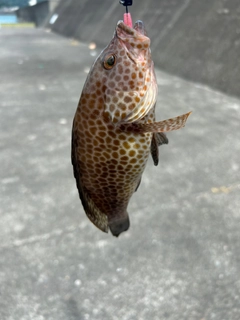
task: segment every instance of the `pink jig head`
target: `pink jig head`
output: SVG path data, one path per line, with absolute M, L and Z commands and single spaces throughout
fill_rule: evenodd
M 128 26 L 132 28 L 133 27 L 132 22 L 131 14 L 129 13 L 124 13 L 124 23 Z
M 131 6 L 132 4 L 132 0 L 122 0 L 118 1 L 121 2 L 119 3 L 126 7 L 126 13 L 124 13 L 124 20 L 123 20 L 126 25 L 131 28 L 133 27 L 132 22 L 131 14 L 128 11 L 128 6 Z

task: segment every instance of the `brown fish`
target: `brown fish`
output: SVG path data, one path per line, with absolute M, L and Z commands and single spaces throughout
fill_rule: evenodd
M 73 123 L 72 138 L 72 162 L 78 190 L 83 206 L 88 217 L 98 228 L 107 233 L 109 227 L 113 235 L 117 236 L 129 228 L 129 219 L 127 211 L 127 207 L 132 194 L 137 190 L 150 153 L 151 152 L 154 164 L 158 165 L 158 146 L 169 142 L 163 132 L 179 129 L 184 126 L 190 113 L 165 121 L 155 122 L 155 106 L 157 94 L 157 84 L 150 52 L 150 40 L 146 35 L 145 29 L 141 21 L 137 21 L 132 29 L 119 20 L 113 38 L 107 47 L 100 54 L 93 65 L 86 80 L 80 99 Z

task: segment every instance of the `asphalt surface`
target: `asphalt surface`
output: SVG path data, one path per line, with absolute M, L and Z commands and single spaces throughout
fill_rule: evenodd
M 85 45 L 41 30 L 29 29 L 0 29 L 0 73 L 1 77 L 0 94 L 0 189 L 0 320 L 111 320 L 240 320 L 240 314 L 240 146 L 240 133 L 239 129 L 240 101 L 200 85 L 190 83 L 157 70 L 159 89 L 157 119 L 162 119 L 193 110 L 185 129 L 168 134 L 169 145 L 160 147 L 160 166 L 154 167 L 151 158 L 138 191 L 133 197 L 129 206 L 131 225 L 129 231 L 116 238 L 95 228 L 86 217 L 79 200 L 70 162 L 71 125 L 82 87 L 96 52 Z

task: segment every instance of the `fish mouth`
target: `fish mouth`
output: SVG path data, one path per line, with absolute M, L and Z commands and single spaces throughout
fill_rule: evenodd
M 144 25 L 142 21 L 138 20 L 134 25 L 133 29 L 127 25 L 122 21 L 119 21 L 117 25 L 116 30 L 115 37 L 120 40 L 122 44 L 125 48 L 130 59 L 136 64 L 140 61 L 142 62 L 142 61 L 146 60 L 149 54 L 150 40 L 146 35 L 146 31 Z
M 143 43 L 148 43 L 151 41 L 150 40 L 147 36 L 147 35 L 144 24 L 143 23 L 141 20 L 136 21 L 133 27 L 134 28 L 132 28 L 127 25 L 121 20 L 117 23 L 116 31 L 117 37 L 123 40 L 128 41 L 132 38 L 133 41 L 135 41 Z
M 143 35 L 147 36 L 146 30 L 144 24 L 141 20 L 137 20 L 135 23 L 133 28 L 138 32 L 142 34 Z
M 133 28 L 132 28 L 127 25 L 121 20 L 120 20 L 117 25 L 117 27 L 118 27 L 124 31 L 126 33 L 130 35 L 132 35 L 132 31 L 133 29 L 135 30 L 139 33 L 146 36 L 146 32 L 144 24 L 141 20 L 137 20 L 134 25 Z

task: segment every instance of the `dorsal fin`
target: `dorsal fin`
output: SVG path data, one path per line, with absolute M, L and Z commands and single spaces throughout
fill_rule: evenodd
M 77 143 L 74 132 L 73 130 L 72 135 L 72 162 L 74 174 L 75 180 L 76 178 L 76 183 L 81 201 L 87 216 L 94 225 L 104 232 L 108 233 L 108 219 L 107 215 L 101 212 L 96 206 L 89 195 L 84 189 L 81 183 L 81 178 L 80 180 L 81 175 L 79 165 L 79 163 L 76 158 L 76 151 Z

